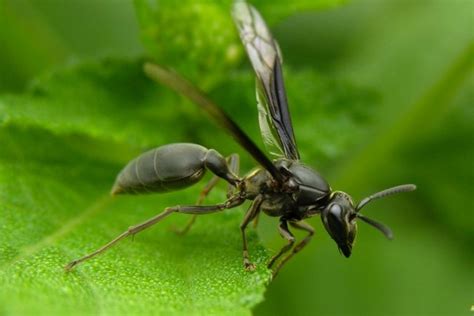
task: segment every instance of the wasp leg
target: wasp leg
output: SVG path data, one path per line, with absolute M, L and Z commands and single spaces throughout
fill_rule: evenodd
M 202 205 L 204 200 L 210 192 L 213 189 L 220 179 L 220 177 L 214 175 L 211 179 L 206 185 L 201 192 L 196 202 L 196 205 Z M 239 158 L 238 154 L 232 154 L 226 158 L 227 162 L 229 166 L 229 170 L 235 175 L 238 175 L 239 171 Z M 186 234 L 194 224 L 196 220 L 198 215 L 194 214 L 182 229 L 173 229 L 177 234 L 182 235 Z M 232 194 L 232 193 L 235 188 L 235 186 L 230 183 L 228 185 L 227 197 L 229 198 Z
M 258 225 L 259 221 L 260 213 L 259 213 L 254 217 L 253 222 L 253 228 L 255 228 L 256 229 Z
M 213 176 L 200 193 L 200 194 L 196 202 L 196 206 L 202 205 L 203 202 L 206 197 L 213 188 L 218 182 L 220 178 L 217 176 Z M 190 219 L 185 225 L 183 228 L 179 229 L 173 229 L 177 234 L 182 235 L 186 234 L 194 224 L 198 215 L 197 214 L 193 214 Z
M 128 230 L 119 235 L 111 241 L 106 244 L 95 251 L 80 258 L 72 261 L 65 266 L 65 270 L 69 271 L 79 264 L 96 256 L 104 252 L 121 240 L 129 236 L 132 236 L 152 226 L 171 214 L 175 212 L 190 214 L 205 214 L 212 213 L 235 207 L 243 203 L 246 200 L 239 196 L 233 196 L 223 203 L 214 205 L 202 206 L 193 205 L 189 206 L 179 206 L 168 207 L 161 213 L 137 225 L 129 227 Z
M 279 264 L 273 273 L 273 278 L 275 278 L 278 273 L 283 266 L 287 262 L 297 253 L 303 249 L 311 240 L 315 232 L 314 228 L 307 223 L 303 221 L 299 221 L 301 222 L 290 222 L 290 225 L 295 228 L 298 229 L 308 232 L 308 235 L 301 241 L 297 244 L 296 244 L 291 253 L 284 258 Z
M 262 195 L 258 195 L 253 201 L 244 218 L 240 225 L 240 229 L 242 234 L 243 246 L 243 261 L 244 267 L 247 271 L 251 271 L 255 270 L 256 266 L 250 261 L 248 251 L 246 235 L 245 231 L 247 226 L 260 211 L 260 207 L 263 200 Z
M 273 265 L 279 258 L 293 247 L 295 240 L 295 239 L 291 232 L 289 231 L 286 219 L 281 218 L 280 221 L 279 229 L 280 235 L 288 241 L 288 243 L 284 246 L 281 249 L 277 254 L 273 256 L 267 266 L 270 269 Z

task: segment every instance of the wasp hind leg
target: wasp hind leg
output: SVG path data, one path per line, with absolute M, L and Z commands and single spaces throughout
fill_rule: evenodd
M 311 240 L 315 232 L 314 228 L 307 223 L 303 221 L 299 221 L 301 222 L 290 222 L 290 224 L 293 228 L 301 230 L 308 232 L 307 236 L 297 244 L 296 244 L 292 250 L 292 252 L 282 259 L 278 265 L 273 272 L 273 278 L 275 278 L 281 269 L 293 256 L 304 248 Z M 275 261 L 271 262 L 273 264 L 274 262 Z
M 280 250 L 277 254 L 273 256 L 267 266 L 270 269 L 279 258 L 293 247 L 295 240 L 295 238 L 288 228 L 288 223 L 286 219 L 281 218 L 280 223 L 278 228 L 280 235 L 288 241 L 288 243 L 280 249 Z
M 195 205 L 201 205 L 210 192 L 215 186 L 219 182 L 220 178 L 215 174 L 211 179 L 206 185 L 200 193 Z M 232 154 L 226 158 L 226 159 L 230 172 L 237 176 L 239 172 L 240 159 L 238 154 Z M 191 228 L 194 224 L 196 220 L 198 215 L 194 214 L 185 225 L 182 229 L 173 228 L 172 230 L 179 235 L 185 235 Z M 228 185 L 227 195 L 228 199 L 232 194 L 232 193 L 235 188 L 235 186 L 230 183 Z
M 123 239 L 136 234 L 154 225 L 173 213 L 197 214 L 199 215 L 213 213 L 232 208 L 242 204 L 246 200 L 237 195 L 230 198 L 223 203 L 205 206 L 194 205 L 188 206 L 175 206 L 166 208 L 163 212 L 137 225 L 129 227 L 127 230 L 109 242 L 93 252 L 82 257 L 72 261 L 65 266 L 65 271 L 70 271 L 76 266 L 101 254 Z

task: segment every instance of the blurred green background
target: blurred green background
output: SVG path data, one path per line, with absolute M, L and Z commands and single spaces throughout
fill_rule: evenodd
M 390 242 L 369 226 L 359 223 L 359 234 L 351 259 L 346 259 L 340 255 L 317 218 L 309 220 L 318 229 L 313 242 L 286 267 L 275 281 L 268 286 L 264 301 L 253 309 L 254 315 L 469 315 L 474 301 L 473 266 L 474 212 L 474 74 L 473 67 L 474 45 L 474 2 L 470 0 L 357 0 L 308 11 L 301 9 L 273 20 L 272 28 L 284 54 L 287 86 L 296 134 L 303 160 L 325 175 L 333 188 L 348 192 L 357 200 L 386 187 L 403 183 L 418 184 L 417 192 L 378 201 L 366 209 L 365 213 L 391 226 L 396 238 Z M 117 0 L 0 0 L 0 93 L 20 93 L 40 74 L 82 61 L 108 57 L 138 58 L 148 53 L 140 41 L 139 28 L 133 3 Z M 212 89 L 213 96 L 222 103 L 232 98 L 225 107 L 261 145 L 256 118 L 252 84 L 239 85 L 244 91 L 229 93 L 232 80 L 220 83 L 212 69 L 205 69 L 210 75 L 202 81 Z M 237 150 L 224 135 L 214 137 L 216 129 L 195 111 L 184 124 L 195 124 L 196 132 L 187 132 L 187 141 L 206 143 L 226 153 Z M 261 218 L 259 235 L 268 249 L 274 251 L 284 243 L 278 236 L 275 219 Z M 319 108 L 313 112 L 311 100 L 302 100 L 298 89 L 304 90 Z M 252 161 L 243 154 L 243 171 L 252 167 Z M 251 73 L 247 62 L 243 62 L 240 68 Z M 273 12 L 270 5 L 263 12 L 265 17 Z M 175 26 L 170 24 L 168 32 L 172 35 Z M 311 117 L 317 113 L 326 117 Z

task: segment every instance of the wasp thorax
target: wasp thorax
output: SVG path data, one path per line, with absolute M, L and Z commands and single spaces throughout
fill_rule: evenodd
M 343 192 L 334 192 L 331 196 L 328 204 L 321 214 L 322 221 L 326 229 L 332 238 L 337 244 L 341 252 L 347 257 L 351 256 L 352 245 L 355 239 L 357 229 L 356 220 L 356 212 L 351 197 Z

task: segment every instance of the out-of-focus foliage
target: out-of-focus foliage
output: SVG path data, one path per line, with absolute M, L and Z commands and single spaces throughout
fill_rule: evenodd
M 8 89 L 20 91 L 26 83 L 43 71 L 48 70 L 52 67 L 58 67 L 72 60 L 112 55 L 128 56 L 136 56 L 142 53 L 143 49 L 137 36 L 138 26 L 133 10 L 133 4 L 128 1 L 106 0 L 94 1 L 70 0 L 66 2 L 59 0 L 0 0 L 0 91 Z
M 233 0 L 215 1 L 201 1 L 187 0 L 183 1 L 165 0 L 135 0 L 135 5 L 141 28 L 141 35 L 149 56 L 160 63 L 164 63 L 175 68 L 192 80 L 200 82 L 201 86 L 206 87 L 211 86 L 224 78 L 229 70 L 235 67 L 243 56 L 243 51 L 230 14 Z M 305 10 L 333 6 L 341 2 L 341 0 L 321 0 L 313 1 L 303 0 L 287 2 L 278 2 L 266 0 L 252 1 L 267 18 L 268 23 L 272 23 L 281 18 Z
M 25 94 L 21 95 L 6 94 L 0 98 L 0 120 L 3 124 L 39 127 L 44 128 L 56 134 L 74 133 L 81 134 L 104 141 L 110 141 L 138 146 L 151 147 L 166 140 L 159 130 L 172 128 L 179 117 L 178 112 L 167 111 L 168 118 L 163 119 L 164 111 L 159 111 L 160 103 L 175 103 L 179 99 L 171 93 L 152 84 L 142 73 L 141 61 L 129 62 L 114 60 L 106 60 L 100 63 L 91 63 L 70 67 L 60 72 L 51 73 L 36 79 Z
M 285 58 L 285 77 L 297 140 L 304 161 L 325 175 L 334 189 L 348 190 L 357 200 L 379 189 L 405 182 L 417 183 L 417 192 L 377 202 L 363 212 L 391 225 L 397 238 L 391 243 L 362 222 L 353 255 L 348 261 L 341 256 L 317 219 L 311 220 L 318 230 L 314 241 L 270 284 L 265 301 L 253 311 L 258 315 L 465 315 L 472 303 L 472 266 L 474 169 L 472 165 L 473 149 L 473 3 L 467 0 L 357 1 L 328 10 L 342 1 L 258 1 L 251 1 L 273 26 Z M 194 202 L 200 186 L 178 193 L 141 197 L 122 197 L 116 201 L 105 197 L 118 169 L 141 150 L 168 142 L 189 141 L 215 148 L 225 154 L 237 151 L 242 155 L 244 172 L 255 163 L 193 106 L 142 77 L 139 60 L 127 62 L 112 60 L 88 63 L 40 76 L 24 95 L 5 93 L 0 97 L 0 226 L 4 232 L 0 245 L 0 281 L 5 285 L 0 291 L 0 314 L 85 313 L 221 313 L 244 314 L 262 298 L 266 274 L 262 263 L 268 255 L 253 236 L 252 253 L 260 261 L 260 271 L 249 275 L 242 271 L 238 226 L 243 210 L 201 218 L 187 237 L 179 237 L 166 230 L 166 226 L 183 224 L 186 219 L 180 215 L 137 237 L 135 243 L 125 243 L 70 275 L 62 275 L 61 265 L 71 258 L 91 250 L 126 227 L 152 215 L 168 205 Z M 110 55 L 131 57 L 141 53 L 136 23 L 130 3 L 111 1 L 71 1 L 67 7 L 55 1 L 4 0 L 0 4 L 0 40 L 7 45 L 0 52 L 0 90 L 18 90 L 41 70 L 58 67 L 66 60 Z M 229 16 L 230 1 L 134 1 L 146 56 L 175 68 L 199 84 L 261 144 L 257 123 L 253 77 Z M 274 220 L 262 217 L 259 235 L 271 253 L 282 245 Z M 223 186 L 210 196 L 209 203 L 224 199 Z

